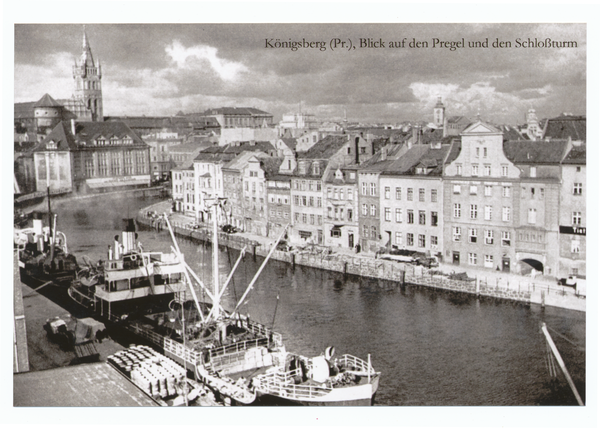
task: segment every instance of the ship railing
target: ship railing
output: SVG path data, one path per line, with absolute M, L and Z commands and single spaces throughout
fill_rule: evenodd
M 149 329 L 135 323 L 127 323 L 126 328 L 141 337 L 158 346 L 164 350 L 169 352 L 183 359 L 187 362 L 193 365 L 199 365 L 202 361 L 202 357 L 201 353 L 192 349 L 186 347 L 182 344 L 172 339 L 163 336 Z
M 253 380 L 254 388 L 261 393 L 274 395 L 285 398 L 292 399 L 301 400 L 318 398 L 328 394 L 334 389 L 326 384 L 322 385 L 308 384 L 295 384 L 294 378 L 301 375 L 301 369 L 296 369 L 284 373 L 278 372 L 256 376 Z
M 336 359 L 337 363 L 348 370 L 374 374 L 376 373 L 372 366 L 367 362 L 355 356 L 347 354 L 345 354 Z
M 220 347 L 216 348 L 210 350 L 210 354 L 211 358 L 216 357 L 239 353 L 240 352 L 248 349 L 261 347 L 262 346 L 269 346 L 269 338 L 260 338 L 258 339 L 254 339 L 243 341 Z
M 241 318 L 235 320 L 241 323 L 243 326 L 245 328 L 256 335 L 260 335 L 266 337 L 271 342 L 277 346 L 283 346 L 283 338 L 281 334 L 274 331 L 270 329 L 262 324 L 252 321 L 246 316 L 240 315 L 236 315 Z

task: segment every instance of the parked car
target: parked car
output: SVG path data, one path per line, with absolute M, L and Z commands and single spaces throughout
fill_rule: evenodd
M 222 231 L 226 233 L 232 234 L 237 232 L 239 231 L 235 226 L 231 225 L 225 225 L 222 227 Z
M 277 244 L 276 248 L 277 250 L 286 252 L 291 251 L 292 247 L 285 241 L 281 241 Z

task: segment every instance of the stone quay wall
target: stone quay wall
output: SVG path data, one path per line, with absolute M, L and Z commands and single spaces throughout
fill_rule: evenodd
M 516 279 L 512 278 L 507 279 L 482 277 L 472 278 L 468 280 L 452 279 L 436 270 L 415 265 L 386 260 L 368 258 L 327 252 L 321 247 L 321 252 L 297 251 L 288 252 L 275 250 L 270 258 L 292 264 L 304 266 L 390 282 L 401 285 L 408 284 L 422 286 L 452 292 L 463 293 L 490 298 L 506 300 L 526 304 L 536 304 L 560 307 L 585 312 L 586 295 L 579 295 L 576 290 L 535 282 L 532 278 L 524 277 Z M 253 256 L 266 257 L 270 251 L 272 243 L 261 242 L 238 234 L 229 234 L 219 231 L 219 244 L 237 250 L 245 248 L 247 253 Z M 173 220 L 171 224 L 175 235 L 197 242 L 212 242 L 212 232 L 206 229 L 192 229 L 187 225 Z M 161 231 L 166 230 L 167 226 L 165 220 L 149 218 L 143 209 L 137 217 L 138 224 Z

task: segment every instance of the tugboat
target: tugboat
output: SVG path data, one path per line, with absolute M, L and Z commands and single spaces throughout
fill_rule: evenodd
M 328 347 L 324 355 L 311 358 L 289 353 L 286 356 L 284 365 L 276 368 L 253 378 L 252 383 L 261 403 L 274 405 L 343 406 L 368 406 L 373 404 L 375 394 L 378 388 L 380 373 L 375 371 L 371 365 L 370 360 L 366 361 L 351 355 L 346 354 L 338 358 L 333 359 L 334 347 Z
M 22 280 L 37 280 L 43 282 L 54 283 L 58 285 L 68 285 L 74 278 L 79 267 L 75 255 L 69 254 L 66 235 L 56 229 L 56 215 L 49 214 L 48 226 L 43 227 L 44 213 L 33 213 L 32 226 L 14 230 L 14 244 L 19 254 L 19 263 Z

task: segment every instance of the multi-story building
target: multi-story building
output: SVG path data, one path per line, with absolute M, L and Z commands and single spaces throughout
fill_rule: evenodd
M 358 194 L 357 190 L 358 174 L 358 165 L 351 165 L 346 167 L 330 168 L 324 178 L 325 217 L 323 226 L 324 232 L 324 245 L 332 247 L 344 247 L 355 248 L 359 241 L 358 218 Z
M 563 140 L 541 141 L 517 141 L 504 143 L 504 152 L 509 160 L 520 169 L 519 188 L 514 189 L 518 196 L 513 202 L 512 212 L 515 230 L 514 243 L 515 250 L 516 272 L 521 273 L 529 273 L 532 268 L 547 275 L 557 275 L 558 271 L 559 248 L 558 247 L 561 168 L 560 164 L 569 149 L 569 142 Z M 507 208 L 503 206 L 502 218 L 504 222 Z
M 258 151 L 244 151 L 226 164 L 222 166 L 221 170 L 223 175 L 223 183 L 224 195 L 228 199 L 226 207 L 228 218 L 228 223 L 244 231 L 245 225 L 244 198 L 243 185 L 243 177 L 244 171 L 250 158 L 257 158 L 268 157 L 268 154 Z
M 461 264 L 512 271 L 516 269 L 516 239 L 515 232 L 519 219 L 520 183 L 521 170 L 509 160 L 503 151 L 503 135 L 501 131 L 485 123 L 477 122 L 468 127 L 461 135 L 461 141 L 452 143 L 460 146 L 460 152 L 456 158 L 446 163 L 444 170 L 443 210 L 444 226 L 444 260 L 457 265 Z
M 281 158 L 261 157 L 252 156 L 248 160 L 246 165 L 242 171 L 243 189 L 244 201 L 243 199 L 244 215 L 244 230 L 262 236 L 269 236 L 270 232 L 268 193 L 267 186 L 267 179 L 277 174 L 282 160 Z
M 562 278 L 572 275 L 585 278 L 586 274 L 586 197 L 587 193 L 586 178 L 586 146 L 584 142 L 578 141 L 573 141 L 573 146 L 563 160 L 561 167 L 561 175 L 562 179 L 560 192 L 559 233 L 559 267 L 556 276 Z
M 283 228 L 291 224 L 291 177 L 288 175 L 280 174 L 273 170 L 266 178 L 267 188 L 268 210 L 268 236 L 276 238 L 280 235 Z
M 380 189 L 379 178 L 381 173 L 389 167 L 392 163 L 406 152 L 408 145 L 390 145 L 382 148 L 381 151 L 362 164 L 358 172 L 358 207 L 360 244 L 362 251 L 377 252 L 382 245 L 380 214 Z
M 172 159 L 171 150 L 174 147 L 182 144 L 184 138 L 178 138 L 176 133 L 164 136 L 158 135 L 148 135 L 144 136 L 144 140 L 150 148 L 150 166 L 152 178 L 153 181 L 165 180 L 169 178 L 171 169 L 173 169 L 176 165 Z
M 150 183 L 149 160 L 149 148 L 129 127 L 121 122 L 72 122 L 61 122 L 33 149 L 36 178 L 36 190 L 45 191 L 48 187 L 52 191 L 74 191 L 78 192 L 103 191 L 141 187 L 147 187 Z
M 450 151 L 451 145 L 434 142 L 427 145 L 414 145 L 400 157 L 383 169 L 379 177 L 380 227 L 383 242 L 388 249 L 408 249 L 443 258 L 443 235 L 444 226 L 443 219 L 443 194 L 444 188 L 442 178 L 443 166 L 450 155 L 456 156 L 458 150 Z

